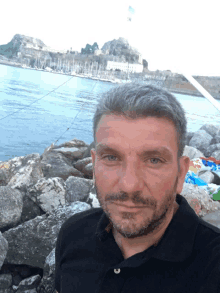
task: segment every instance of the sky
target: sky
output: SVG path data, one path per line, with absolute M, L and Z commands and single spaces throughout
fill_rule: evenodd
M 100 48 L 108 41 L 122 37 L 127 38 L 131 46 L 135 47 L 147 61 L 149 70 L 169 70 L 179 73 L 187 72 L 192 75 L 220 76 L 220 44 L 219 37 L 220 19 L 219 15 L 220 1 L 216 0 L 151 0 L 147 1 L 141 0 L 92 0 L 64 0 L 60 1 L 42 0 L 13 0 L 1 2 L 0 33 L 0 45 L 7 44 L 16 33 L 40 39 L 48 46 L 55 49 L 72 49 L 80 52 L 85 45 L 97 42 Z M 131 22 L 127 21 L 129 5 L 135 10 Z

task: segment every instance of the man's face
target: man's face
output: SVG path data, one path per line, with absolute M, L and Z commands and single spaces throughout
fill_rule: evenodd
M 93 148 L 91 151 L 93 166 L 93 176 L 98 199 L 102 208 L 112 223 L 114 227 L 123 237 L 132 238 L 148 234 L 161 225 L 173 211 L 176 195 L 182 191 L 184 181 L 189 165 L 189 157 L 181 157 L 179 162 L 180 166 L 180 172 L 178 172 L 178 163 L 177 156 L 178 150 L 176 129 L 172 122 L 163 118 L 148 117 L 143 119 L 133 120 L 127 120 L 126 118 L 113 115 L 104 115 L 99 122 L 96 135 L 97 139 L 97 152 Z M 106 149 L 103 147 L 110 147 L 115 150 Z

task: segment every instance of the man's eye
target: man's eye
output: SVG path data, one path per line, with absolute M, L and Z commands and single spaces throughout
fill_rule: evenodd
M 116 156 L 110 155 L 106 155 L 108 156 L 104 156 L 103 159 L 104 159 L 108 157 L 115 157 L 116 159 Z
M 155 160 L 157 161 L 158 164 L 158 160 L 160 164 L 161 163 L 163 162 L 158 158 L 152 158 L 150 159 L 153 164 L 155 164 Z M 153 160 L 154 162 L 154 163 L 152 162 Z
M 162 162 L 163 161 L 158 158 L 150 158 L 151 163 L 155 165 L 155 164 L 162 163 Z M 116 156 L 112 155 L 106 155 L 108 156 L 104 156 L 103 159 L 111 157 L 110 158 L 116 158 Z M 116 160 L 112 160 L 110 159 L 110 161 L 114 161 Z M 150 159 L 145 160 L 147 161 Z

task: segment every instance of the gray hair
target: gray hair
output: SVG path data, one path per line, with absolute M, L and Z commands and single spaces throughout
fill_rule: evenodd
M 102 116 L 111 114 L 125 117 L 132 120 L 148 117 L 168 118 L 174 123 L 177 132 L 178 148 L 178 160 L 183 154 L 186 142 L 187 124 L 184 109 L 178 101 L 172 94 L 165 90 L 156 86 L 132 82 L 117 86 L 102 94 L 98 103 L 93 119 L 93 135 L 96 149 L 97 142 L 96 138 L 97 126 Z

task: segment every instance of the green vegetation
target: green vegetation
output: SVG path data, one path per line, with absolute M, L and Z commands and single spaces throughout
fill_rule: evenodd
M 95 50 L 99 49 L 97 42 L 95 42 L 92 46 L 89 44 L 86 45 L 86 47 L 81 49 L 81 54 L 94 54 Z

